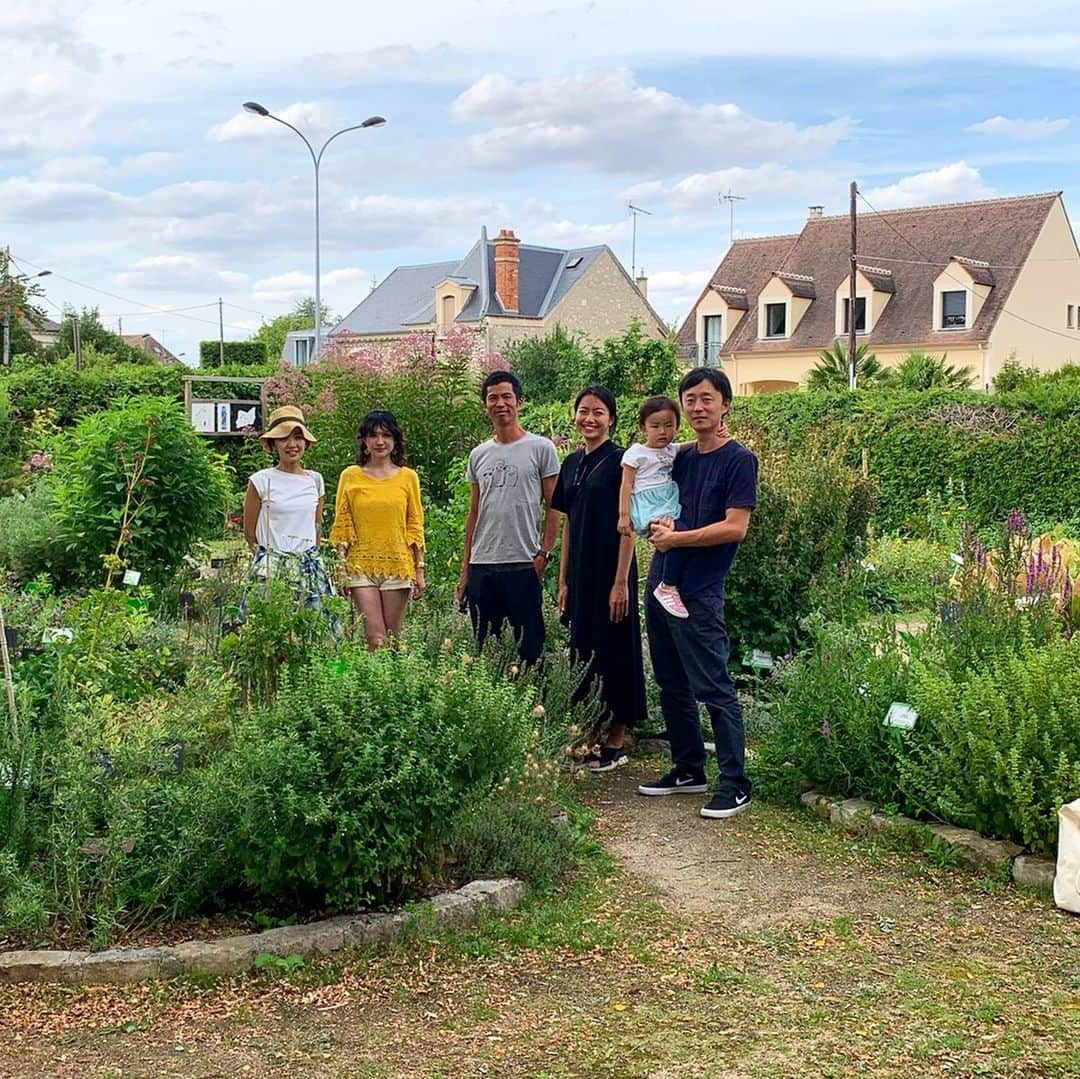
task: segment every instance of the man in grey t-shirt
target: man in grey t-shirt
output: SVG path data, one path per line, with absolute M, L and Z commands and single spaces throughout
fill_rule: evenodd
M 545 635 L 541 604 L 541 583 L 554 543 L 558 516 L 550 510 L 550 500 L 560 468 L 552 441 L 525 431 L 517 421 L 523 393 L 516 375 L 500 370 L 487 376 L 481 390 L 484 406 L 494 428 L 494 437 L 471 450 L 467 471 L 472 491 L 465 527 L 463 562 L 455 595 L 459 602 L 466 600 L 479 647 L 490 633 L 498 635 L 507 621 L 513 629 L 522 661 L 534 664 L 543 651 Z M 545 509 L 542 536 L 540 522 L 541 505 Z

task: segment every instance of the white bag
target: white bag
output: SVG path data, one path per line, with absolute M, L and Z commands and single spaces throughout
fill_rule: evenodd
M 1059 908 L 1080 914 L 1080 798 L 1059 808 L 1059 837 L 1056 873 L 1054 884 L 1054 899 Z

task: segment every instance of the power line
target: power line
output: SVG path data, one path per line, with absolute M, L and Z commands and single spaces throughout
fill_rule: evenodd
M 924 261 L 908 263 L 921 265 L 940 266 L 940 261 L 930 260 L 928 255 L 914 244 L 895 227 L 882 212 L 877 210 L 861 193 L 857 191 L 858 196 L 885 224 L 896 235 Z M 1032 327 L 1077 343 L 1078 336 L 1042 325 L 1015 313 L 1003 305 L 999 310 L 999 316 L 1006 315 Z M 953 281 L 967 289 L 968 282 L 954 275 L 945 267 L 942 272 Z M 881 256 L 863 256 L 859 257 L 877 258 L 883 261 L 889 261 Z M 1018 269 L 1023 267 L 1008 267 Z
M 66 276 L 56 271 L 50 271 L 52 276 L 81 288 L 110 297 L 124 303 L 141 308 L 136 314 L 149 315 L 161 313 L 150 305 L 144 304 L 139 301 L 124 297 L 92 285 L 87 284 Z M 219 321 L 206 319 L 179 311 L 171 312 L 176 317 L 217 327 Z M 229 328 L 240 332 L 249 333 L 251 329 L 233 324 L 228 324 Z M 45 268 L 24 257 L 21 260 L 28 265 L 39 270 Z M 216 306 L 216 300 L 212 303 L 198 306 Z M 19 261 L 11 256 L 14 262 L 19 266 Z

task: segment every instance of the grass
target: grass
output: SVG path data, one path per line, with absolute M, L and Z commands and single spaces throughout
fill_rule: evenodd
M 274 1070 L 276 1074 L 357 1077 L 437 1076 L 632 1077 L 679 1075 L 779 1079 L 810 1077 L 1012 1076 L 1063 1079 L 1080 1076 L 1076 1031 L 1080 1018 L 1080 923 L 1053 910 L 1046 900 L 1001 887 L 988 895 L 970 875 L 928 864 L 923 857 L 844 837 L 798 813 L 763 806 L 746 820 L 783 851 L 800 852 L 918 896 L 918 904 L 888 919 L 853 906 L 833 915 L 741 933 L 703 917 L 674 914 L 618 869 L 610 856 L 593 848 L 560 887 L 468 929 L 439 933 L 421 917 L 401 943 L 265 977 L 225 980 L 215 984 L 73 990 L 45 987 L 0 988 L 0 1011 L 12 1032 L 0 1048 L 0 1073 L 49 1074 L 50 1062 L 78 1047 L 87 1074 L 96 1074 L 92 1060 L 126 1074 L 182 1075 Z

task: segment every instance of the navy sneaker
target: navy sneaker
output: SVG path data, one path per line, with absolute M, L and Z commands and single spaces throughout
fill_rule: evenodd
M 723 819 L 735 816 L 750 807 L 751 801 L 750 793 L 738 793 L 731 791 L 717 791 L 707 804 L 701 808 L 700 815 L 705 818 L 714 819 Z
M 698 794 L 707 792 L 708 786 L 703 772 L 692 772 L 675 767 L 657 780 L 639 785 L 637 789 L 638 793 L 647 796 L 661 796 L 675 794 Z
M 608 772 L 628 763 L 629 759 L 623 747 L 613 747 L 603 746 L 596 760 L 590 761 L 587 766 L 591 772 Z

